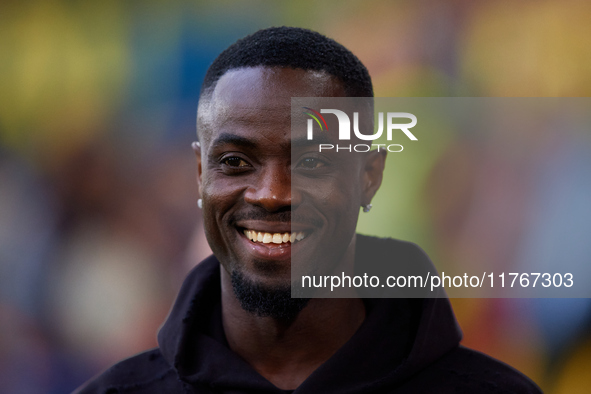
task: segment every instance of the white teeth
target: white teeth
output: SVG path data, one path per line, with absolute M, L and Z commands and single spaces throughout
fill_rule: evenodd
M 252 230 L 244 229 L 243 232 L 246 237 L 253 242 L 272 243 L 278 244 L 290 242 L 293 243 L 301 240 L 305 238 L 304 232 L 280 233 L 267 233 L 259 232 Z
M 243 231 L 246 237 L 250 240 L 256 241 L 257 235 L 258 234 L 254 231 L 245 229 Z

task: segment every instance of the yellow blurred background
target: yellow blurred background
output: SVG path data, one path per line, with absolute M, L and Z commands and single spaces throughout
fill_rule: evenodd
M 210 252 L 203 238 L 190 142 L 195 139 L 195 114 L 201 80 L 216 55 L 235 40 L 264 27 L 286 25 L 311 28 L 337 40 L 355 53 L 369 69 L 377 96 L 527 96 L 588 96 L 591 88 L 591 3 L 580 0 L 548 1 L 295 1 L 92 1 L 41 0 L 35 1 L 3 1 L 0 5 L 0 377 L 2 393 L 66 393 L 117 360 L 156 345 L 155 333 L 164 319 L 186 272 Z M 551 251 L 575 250 L 564 263 L 591 264 L 589 245 L 591 150 L 589 140 L 557 133 L 514 136 L 509 145 L 503 135 L 474 135 L 459 131 L 447 134 L 429 155 L 411 158 L 412 169 L 376 197 L 374 214 L 391 220 L 374 225 L 369 214 L 360 221 L 360 231 L 412 240 L 425 248 L 437 263 L 447 264 L 464 256 L 520 261 L 537 258 L 541 244 Z M 591 300 L 453 299 L 452 303 L 465 334 L 464 344 L 487 353 L 525 372 L 548 393 L 584 393 L 591 383 Z M 402 174 L 396 160 L 389 160 L 389 174 Z M 510 151 L 509 160 L 494 154 Z

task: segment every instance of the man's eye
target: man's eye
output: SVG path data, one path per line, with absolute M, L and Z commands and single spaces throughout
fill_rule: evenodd
M 301 161 L 300 160 L 299 167 L 301 167 L 307 169 L 314 169 L 319 168 L 325 166 L 325 162 L 319 159 L 315 158 L 306 158 Z
M 222 160 L 222 163 L 230 167 L 242 168 L 245 167 L 250 167 L 250 164 L 243 159 L 239 157 L 229 157 Z

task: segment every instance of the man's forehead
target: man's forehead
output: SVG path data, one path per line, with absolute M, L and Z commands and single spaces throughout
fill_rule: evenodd
M 289 124 L 291 111 L 291 97 L 341 97 L 345 95 L 345 90 L 341 82 L 333 76 L 322 71 L 318 71 L 277 67 L 254 67 L 231 70 L 222 76 L 211 93 L 199 107 L 198 126 L 202 137 L 204 131 L 209 133 L 229 123 L 238 125 L 245 124 Z
M 225 101 L 233 101 L 240 102 L 249 101 L 256 105 L 265 102 L 271 106 L 289 104 L 292 97 L 336 97 L 345 95 L 342 84 L 338 79 L 323 71 L 296 69 L 285 67 L 253 67 L 230 70 L 219 79 L 213 93 L 213 98 Z

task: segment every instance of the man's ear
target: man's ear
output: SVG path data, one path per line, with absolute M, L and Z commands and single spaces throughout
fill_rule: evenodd
M 202 165 L 201 146 L 199 142 L 192 142 L 192 147 L 195 153 L 197 162 L 197 183 L 198 187 L 199 195 L 201 195 L 202 190 Z
M 387 154 L 386 150 L 377 151 L 379 150 L 373 150 L 368 153 L 366 158 L 362 176 L 362 197 L 361 201 L 362 205 L 370 204 L 374 196 L 381 185 L 383 177 L 383 173 L 385 166 L 385 162 Z

